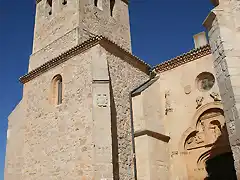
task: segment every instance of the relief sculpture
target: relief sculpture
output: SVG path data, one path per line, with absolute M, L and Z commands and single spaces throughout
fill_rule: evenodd
M 224 121 L 221 120 L 222 116 L 221 112 L 212 110 L 206 112 L 201 115 L 198 120 L 196 126 L 189 134 L 186 139 L 185 143 L 185 147 L 187 150 L 192 149 L 199 148 L 204 146 L 208 146 L 215 143 L 218 138 L 218 137 L 222 135 L 222 128 Z
M 107 95 L 105 94 L 97 94 L 96 101 L 96 102 L 99 108 L 100 107 L 107 107 L 108 101 Z
M 194 132 L 194 134 L 193 132 L 187 140 L 186 143 L 186 149 L 191 149 L 196 148 L 200 146 L 202 146 L 202 145 L 205 141 L 205 134 L 202 132 Z
M 209 125 L 209 129 L 212 135 L 212 137 L 215 141 L 221 134 L 221 123 L 220 125 L 219 121 L 215 120 L 216 121 L 212 121 Z
M 214 101 L 221 101 L 220 96 L 218 93 L 213 92 L 209 95 L 213 98 Z
M 200 97 L 197 97 L 196 102 L 197 106 L 196 107 L 197 110 L 202 104 L 204 99 L 202 96 L 198 96 Z
M 186 130 L 183 139 L 184 150 L 184 156 L 188 169 L 188 173 L 189 179 L 203 179 L 207 176 L 208 172 L 206 170 L 206 161 L 220 154 L 223 154 L 231 151 L 229 144 L 227 131 L 225 126 L 225 122 L 223 110 L 219 108 L 211 108 L 207 109 L 206 106 L 201 106 L 197 111 L 196 115 L 191 126 Z M 216 106 L 216 101 L 212 105 Z M 201 103 L 201 99 L 200 97 L 199 106 Z
M 197 148 L 211 144 L 213 144 L 222 133 L 221 130 L 221 125 L 219 121 L 215 120 L 215 121 L 210 122 L 206 131 L 198 132 L 200 131 L 195 131 L 191 133 L 188 137 L 186 141 L 186 149 L 190 149 Z M 198 126 L 203 126 L 202 123 Z
M 169 114 L 168 113 L 168 112 L 172 112 L 173 110 L 170 103 L 170 93 L 168 90 L 165 94 L 165 115 Z

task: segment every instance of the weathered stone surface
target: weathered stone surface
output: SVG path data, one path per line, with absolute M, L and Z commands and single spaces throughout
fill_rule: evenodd
M 19 137 L 22 141 L 21 156 L 24 162 L 21 167 L 21 171 L 22 179 L 77 179 L 82 178 L 91 179 L 93 176 L 94 168 L 92 163 L 93 153 L 92 128 L 93 127 L 92 118 L 92 93 L 91 86 L 92 82 L 91 73 L 91 54 L 94 54 L 94 48 L 89 52 L 75 57 L 63 64 L 51 70 L 31 81 L 25 84 L 23 100 L 25 104 L 20 104 L 21 111 L 27 111 L 21 124 L 24 138 Z M 51 79 L 57 74 L 61 74 L 63 78 L 63 89 L 64 95 L 62 104 L 57 106 L 49 103 L 51 84 Z M 15 141 L 16 136 L 12 135 L 9 139 L 10 143 Z M 12 159 L 11 154 L 7 154 L 7 161 Z M 5 179 L 8 179 L 8 169 L 5 173 Z M 17 160 L 11 163 L 17 165 Z M 10 123 L 13 123 L 10 118 Z
M 128 4 L 120 0 L 115 1 L 112 17 L 110 11 L 110 1 L 103 1 L 103 10 L 101 10 L 97 7 L 95 7 L 93 1 L 83 0 L 68 0 L 66 5 L 62 5 L 60 1 L 53 1 L 52 10 L 51 16 L 46 9 L 46 1 L 43 0 L 38 3 L 36 7 L 35 27 L 34 34 L 33 51 L 30 63 L 30 69 L 34 69 L 48 60 L 56 56 L 77 44 L 79 44 L 93 36 L 98 35 L 103 35 L 126 49 L 131 50 L 130 39 L 130 29 L 128 11 Z
M 107 58 L 109 66 L 110 77 L 111 81 L 112 95 L 112 120 L 116 121 L 117 135 L 117 142 L 119 143 L 114 145 L 118 147 L 118 155 L 119 167 L 119 179 L 133 179 L 133 172 L 134 168 L 132 146 L 132 142 L 130 109 L 130 92 L 144 82 L 149 78 L 147 74 L 137 69 L 126 62 L 120 57 L 115 56 L 107 52 Z
M 235 142 L 240 138 L 239 107 L 239 95 L 240 89 L 239 78 L 240 68 L 238 68 L 239 64 L 239 34 L 238 30 L 240 18 L 238 10 L 240 6 L 238 2 L 234 0 L 232 1 L 219 1 L 219 5 L 211 12 L 213 18 L 209 19 L 209 18 L 205 21 L 209 21 L 206 26 L 209 31 L 209 39 L 213 55 L 215 59 L 214 61 L 216 73 L 221 95 L 223 101 L 223 105 L 226 118 L 226 123 L 228 131 L 231 147 L 235 161 L 235 168 L 237 172 L 238 178 L 240 178 L 240 173 L 239 160 L 240 160 L 238 143 Z
M 112 13 L 110 7 L 114 1 L 104 0 L 98 0 L 96 7 L 93 0 L 66 0 L 67 4 L 62 4 L 63 0 L 53 1 L 52 8 L 43 0 L 37 2 L 37 7 L 33 49 L 29 64 L 29 74 L 20 78 L 24 85 L 23 97 L 21 101 L 9 117 L 9 123 L 5 171 L 5 180 L 44 180 L 49 179 L 80 180 L 130 180 L 136 177 L 140 180 L 170 180 L 203 179 L 208 176 L 206 169 L 206 161 L 225 153 L 233 153 L 237 174 L 240 175 L 240 117 L 239 113 L 240 105 L 240 64 L 239 29 L 240 25 L 239 12 L 240 5 L 238 1 L 219 0 L 219 4 L 215 0 L 216 7 L 204 24 L 208 25 L 210 45 L 206 45 L 206 39 L 203 32 L 195 37 L 196 49 L 158 65 L 151 73 L 152 78 L 156 72 L 156 77 L 149 80 L 149 66 L 123 49 L 131 51 L 129 26 L 128 7 L 126 1 L 116 0 Z M 62 87 L 62 103 L 55 105 L 52 100 L 58 91 Z M 51 81 L 57 75 L 61 75 L 61 83 L 56 85 Z M 135 89 L 135 93 L 130 94 Z

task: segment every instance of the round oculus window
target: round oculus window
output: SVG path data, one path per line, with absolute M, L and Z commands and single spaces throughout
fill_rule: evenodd
M 208 72 L 202 72 L 204 73 L 200 73 L 197 77 L 196 80 L 198 88 L 201 91 L 208 91 L 213 87 L 215 83 L 215 79 L 213 74 Z

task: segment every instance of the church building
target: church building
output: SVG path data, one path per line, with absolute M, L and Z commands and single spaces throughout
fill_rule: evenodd
M 148 64 L 131 53 L 131 45 L 128 0 L 36 0 L 36 11 L 33 46 L 27 74 L 20 77 L 20 81 L 23 85 L 23 95 L 21 100 L 9 116 L 4 180 L 236 180 L 240 180 L 240 12 L 240 4 L 238 0 L 211 0 L 214 7 L 203 23 L 208 33 L 202 32 L 193 36 L 195 48 L 190 51 L 152 67 Z

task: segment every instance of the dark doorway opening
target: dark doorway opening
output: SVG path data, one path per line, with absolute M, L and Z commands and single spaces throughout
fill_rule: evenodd
M 208 175 L 209 176 L 205 179 L 208 180 L 237 180 L 236 173 L 234 165 L 234 161 L 233 156 L 231 152 L 229 152 L 217 156 L 206 161 L 206 168 Z

